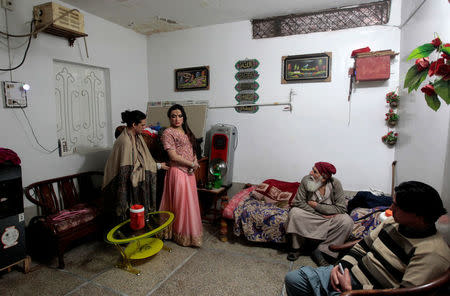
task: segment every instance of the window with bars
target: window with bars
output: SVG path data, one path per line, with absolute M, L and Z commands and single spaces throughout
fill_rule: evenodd
M 108 108 L 110 101 L 108 96 L 109 90 L 109 84 L 107 80 L 109 76 L 108 69 L 101 68 L 61 61 L 54 61 L 55 85 L 55 95 L 57 115 L 57 129 L 58 143 L 60 147 L 60 156 L 72 155 L 75 152 L 90 152 L 108 147 L 111 141 L 111 127 L 106 123 L 109 121 L 108 112 Z
M 363 4 L 353 7 L 333 9 L 310 13 L 289 15 L 275 17 L 269 18 L 252 20 L 253 36 L 254 39 L 267 38 L 319 32 L 331 31 L 359 27 L 386 24 L 389 20 L 391 0 L 382 1 Z

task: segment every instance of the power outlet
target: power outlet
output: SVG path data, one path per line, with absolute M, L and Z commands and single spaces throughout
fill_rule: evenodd
M 14 1 L 12 0 L 1 0 L 1 7 L 11 11 L 15 10 L 14 9 Z
M 58 145 L 59 155 L 60 157 L 65 156 L 72 154 L 72 153 L 68 146 L 67 141 L 63 138 L 59 139 L 58 140 Z
M 7 81 L 2 81 L 2 85 L 4 97 L 4 108 L 23 108 L 27 107 L 27 91 L 25 86 L 26 84 L 21 82 Z

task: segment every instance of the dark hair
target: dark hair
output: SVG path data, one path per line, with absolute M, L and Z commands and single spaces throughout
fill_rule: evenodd
M 397 206 L 402 210 L 408 212 L 413 213 L 424 218 L 426 223 L 435 223 L 441 215 L 448 213 L 443 206 L 443 204 L 438 192 L 432 187 L 424 183 L 416 181 L 408 181 L 400 184 L 399 186 L 395 187 L 396 201 Z
M 122 123 L 126 123 L 127 127 L 132 127 L 133 125 L 133 123 L 137 125 L 138 124 L 144 119 L 146 119 L 146 115 L 142 112 L 138 110 L 131 111 L 127 110 L 121 113 Z
M 197 151 L 196 144 L 196 140 L 195 136 L 191 130 L 190 129 L 187 120 L 188 119 L 185 111 L 182 105 L 176 104 L 175 104 L 169 108 L 167 112 L 167 117 L 170 119 L 171 112 L 175 110 L 180 110 L 182 114 L 183 118 L 183 122 L 182 127 L 184 131 L 188 137 L 190 142 L 192 146 L 194 155 L 196 154 L 196 149 Z

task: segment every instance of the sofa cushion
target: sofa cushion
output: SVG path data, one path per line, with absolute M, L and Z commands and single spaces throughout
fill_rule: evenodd
M 253 197 L 259 200 L 265 200 L 266 203 L 277 203 L 278 206 L 282 208 L 289 208 L 292 201 L 295 196 L 298 189 L 300 183 L 296 182 L 286 182 L 273 179 L 269 179 L 264 181 L 256 187 L 252 194 Z
M 56 214 L 51 215 L 46 218 L 46 223 L 50 228 L 55 235 L 59 234 L 66 231 L 77 227 L 90 221 L 94 219 L 98 216 L 99 212 L 95 207 L 90 206 L 87 204 L 78 204 L 73 207 L 69 209 L 62 210 Z
M 234 211 L 238 205 L 238 204 L 249 197 L 250 192 L 251 192 L 256 188 L 253 186 L 247 188 L 242 190 L 233 196 L 231 200 L 228 203 L 222 213 L 222 217 L 230 219 L 233 219 L 234 215 L 233 214 Z

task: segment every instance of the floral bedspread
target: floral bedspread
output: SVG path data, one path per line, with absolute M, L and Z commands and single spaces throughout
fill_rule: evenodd
M 257 200 L 251 196 L 238 205 L 234 211 L 234 224 L 233 231 L 236 236 L 244 235 L 247 240 L 255 242 L 270 242 L 281 243 L 285 242 L 286 224 L 288 217 L 289 209 L 281 208 L 271 203 L 267 203 L 263 200 Z
M 372 230 L 376 228 L 381 222 L 379 218 L 380 214 L 385 210 L 390 207 L 384 206 L 378 206 L 373 208 L 357 208 L 353 210 L 350 214 L 351 218 L 355 221 L 355 224 L 351 234 L 351 239 L 357 239 L 362 238 L 368 234 Z
M 286 225 L 290 208 L 280 208 L 277 203 L 268 202 L 266 198 L 259 198 L 254 192 L 242 191 L 242 196 L 233 204 L 233 208 L 230 208 L 227 218 L 234 218 L 233 232 L 237 236 L 243 235 L 247 240 L 255 242 L 268 242 L 285 243 Z M 362 238 L 381 223 L 379 216 L 389 206 L 379 206 L 371 208 L 356 208 L 350 214 L 355 223 L 350 239 L 355 239 Z

